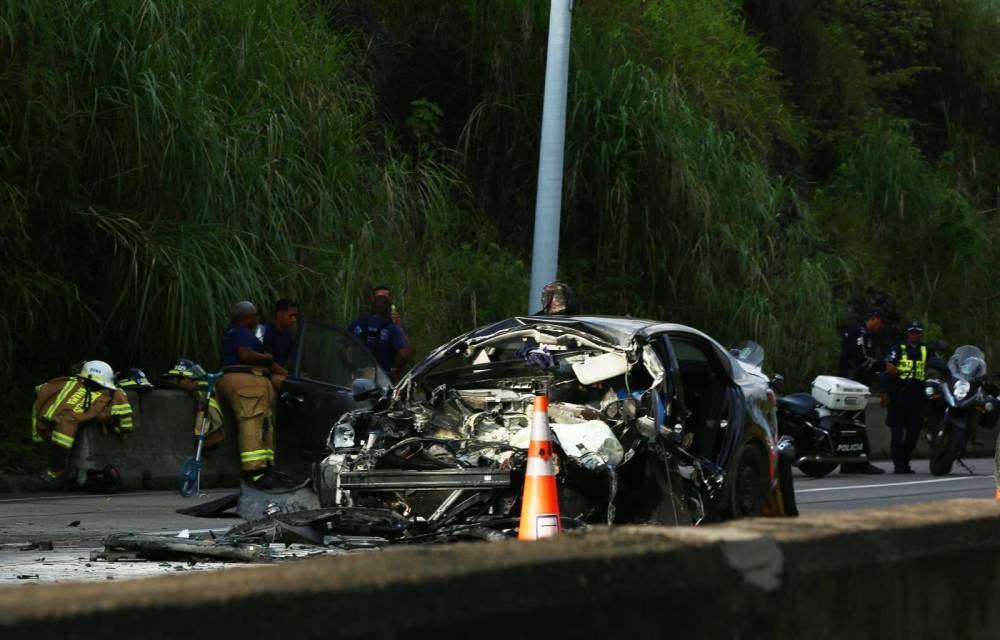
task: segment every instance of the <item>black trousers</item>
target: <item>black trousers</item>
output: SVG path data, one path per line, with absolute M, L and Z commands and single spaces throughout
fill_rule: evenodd
M 908 467 L 920 435 L 920 431 L 923 426 L 926 406 L 926 399 L 923 394 L 923 385 L 919 389 L 898 391 L 891 394 L 886 421 L 891 430 L 891 442 L 890 449 L 895 468 L 900 469 Z

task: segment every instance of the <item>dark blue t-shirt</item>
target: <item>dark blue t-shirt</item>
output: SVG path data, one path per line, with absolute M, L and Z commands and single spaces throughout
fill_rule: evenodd
M 295 338 L 289 331 L 281 331 L 275 326 L 273 322 L 269 322 L 264 326 L 262 343 L 265 350 L 273 355 L 275 364 L 285 365 L 286 361 L 290 363 L 295 354 Z
M 397 353 L 406 347 L 406 341 L 400 328 L 389 319 L 378 315 L 371 314 L 353 321 L 347 329 L 360 339 L 367 347 L 383 370 L 387 372 L 394 368 Z
M 227 328 L 222 340 L 221 355 L 222 367 L 241 364 L 238 353 L 238 347 L 247 347 L 258 352 L 266 352 L 260 340 L 247 328 L 241 325 L 231 323 Z

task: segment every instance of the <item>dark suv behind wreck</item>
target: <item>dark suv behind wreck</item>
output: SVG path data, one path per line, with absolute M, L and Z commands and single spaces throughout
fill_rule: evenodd
M 773 395 L 759 369 L 742 364 L 703 332 L 681 325 L 612 317 L 517 317 L 474 330 L 435 350 L 371 408 L 347 411 L 328 432 L 328 455 L 312 468 L 313 483 L 324 507 L 392 509 L 425 531 L 466 526 L 488 534 L 516 529 L 534 394 L 539 388 L 548 392 L 561 510 L 565 523 L 642 523 L 685 524 L 762 514 L 782 515 L 793 496 L 782 496 L 776 478 L 778 459 Z M 356 397 L 377 396 L 381 389 L 354 381 Z

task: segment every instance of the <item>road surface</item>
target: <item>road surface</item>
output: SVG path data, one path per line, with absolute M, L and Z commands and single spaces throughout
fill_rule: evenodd
M 111 533 L 130 532 L 175 535 L 185 530 L 194 537 L 211 531 L 218 533 L 242 521 L 237 518 L 206 519 L 176 514 L 176 509 L 227 495 L 233 490 L 215 490 L 199 498 L 185 499 L 172 492 L 132 492 L 108 496 L 84 494 L 25 494 L 0 496 L 0 585 L 73 580 L 101 580 L 130 578 L 182 571 L 197 571 L 239 566 L 234 564 L 167 562 L 116 562 L 92 561 L 90 555 L 93 550 L 102 548 L 101 541 Z M 926 461 L 914 461 L 915 475 L 848 475 L 835 472 L 824 478 L 814 479 L 796 473 L 796 497 L 802 514 L 830 511 L 874 508 L 917 502 L 958 498 L 990 498 L 994 495 L 993 458 L 967 460 L 976 476 L 957 466 L 950 476 L 936 477 L 929 475 Z M 24 550 L 31 542 L 52 542 L 53 548 Z M 876 464 L 891 471 L 891 463 L 881 462 Z
M 878 466 L 888 471 L 882 475 L 841 474 L 838 470 L 823 478 L 815 479 L 802 475 L 796 470 L 795 485 L 798 507 L 802 514 L 821 512 L 885 507 L 909 503 L 960 498 L 992 498 L 995 492 L 994 463 L 992 458 L 967 459 L 966 464 L 975 471 L 975 476 L 957 465 L 948 476 L 937 477 L 930 474 L 927 460 L 914 460 L 912 466 L 916 473 L 911 475 L 895 475 L 891 473 L 892 466 L 891 462 L 877 462 Z

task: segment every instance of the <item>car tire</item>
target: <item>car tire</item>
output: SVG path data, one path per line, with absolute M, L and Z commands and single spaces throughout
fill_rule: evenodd
M 836 464 L 813 462 L 801 462 L 798 466 L 802 473 L 813 478 L 822 478 L 835 470 L 838 465 Z
M 746 442 L 735 458 L 730 479 L 727 504 L 731 518 L 755 517 L 761 514 L 769 492 L 769 475 L 767 458 L 760 445 L 755 442 Z

